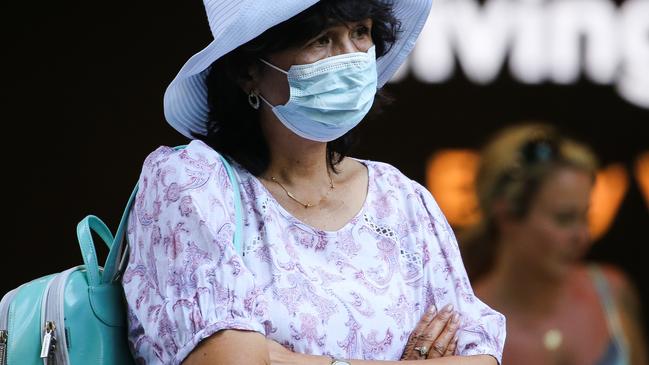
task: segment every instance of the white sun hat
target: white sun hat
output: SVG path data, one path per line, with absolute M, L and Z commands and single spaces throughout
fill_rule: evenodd
M 315 0 L 204 0 L 208 21 L 214 40 L 202 50 L 188 60 L 167 88 L 164 97 L 164 115 L 169 124 L 186 137 L 193 138 L 192 134 L 207 135 L 208 106 L 206 78 L 208 68 L 214 61 L 260 35 L 268 29 L 300 13 L 319 1 Z M 431 6 L 432 0 L 382 0 L 393 4 L 394 15 L 402 25 L 396 41 L 387 53 L 377 60 L 378 87 L 383 86 L 403 63 L 414 46 L 417 38 L 427 19 Z

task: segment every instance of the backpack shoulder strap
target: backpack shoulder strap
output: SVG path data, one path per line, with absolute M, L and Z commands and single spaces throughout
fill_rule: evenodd
M 106 225 L 97 217 L 93 215 L 88 215 L 77 224 L 77 236 L 87 274 L 89 285 L 94 286 L 98 285 L 101 281 L 101 273 L 97 259 L 94 241 L 92 236 L 92 232 L 98 234 L 102 241 L 108 246 L 109 250 L 114 242 L 114 237 Z
M 138 185 L 136 185 L 131 194 L 121 218 L 113 243 L 106 261 L 101 281 L 105 283 L 118 280 L 125 268 L 129 249 L 127 244 L 123 244 L 128 223 L 128 217 L 138 191 Z M 220 159 L 228 174 L 233 189 L 236 226 L 233 241 L 236 250 L 240 255 L 242 254 L 243 228 L 243 210 L 240 193 L 239 184 L 236 173 L 229 162 L 223 155 L 219 154 Z M 176 146 L 176 150 L 184 149 L 187 146 Z M 121 260 L 117 262 L 118 257 Z

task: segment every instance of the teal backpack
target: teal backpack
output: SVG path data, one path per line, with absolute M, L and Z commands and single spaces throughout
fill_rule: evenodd
M 87 216 L 77 225 L 77 235 L 84 264 L 53 274 L 30 281 L 7 293 L 0 302 L 0 365 L 78 365 L 82 364 L 103 365 L 130 365 L 134 363 L 127 341 L 126 306 L 120 278 L 128 253 L 128 245 L 123 245 L 129 212 L 137 192 L 137 185 L 129 199 L 115 236 L 100 219 L 92 215 Z M 233 170 L 225 158 L 221 156 L 234 190 L 235 197 L 234 201 L 237 223 L 234 238 L 235 248 L 241 253 L 243 218 L 237 179 Z M 108 247 L 109 251 L 103 270 L 99 265 L 91 232 L 95 232 Z

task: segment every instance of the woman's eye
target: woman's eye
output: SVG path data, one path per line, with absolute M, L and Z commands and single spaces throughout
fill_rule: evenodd
M 573 220 L 572 217 L 567 216 L 563 215 L 559 215 L 555 217 L 556 222 L 560 225 L 563 226 L 567 226 L 571 224 Z
M 578 223 L 581 219 L 580 215 L 579 215 L 575 213 L 559 213 L 555 215 L 555 220 L 559 225 L 564 226 L 569 226 Z M 584 214 L 584 221 L 586 220 L 586 216 Z
M 323 36 L 318 38 L 311 44 L 317 46 L 321 46 L 329 44 L 330 40 L 331 39 L 327 36 Z
M 370 31 L 369 28 L 363 25 L 361 26 L 360 26 L 355 29 L 353 34 L 354 36 L 360 38 L 369 35 Z

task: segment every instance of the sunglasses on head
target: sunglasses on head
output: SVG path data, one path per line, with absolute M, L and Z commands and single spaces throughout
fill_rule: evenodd
M 558 142 L 555 138 L 549 137 L 539 137 L 532 139 L 523 145 L 520 151 L 521 159 L 521 163 L 528 166 L 553 161 L 557 159 L 559 155 L 559 149 Z

